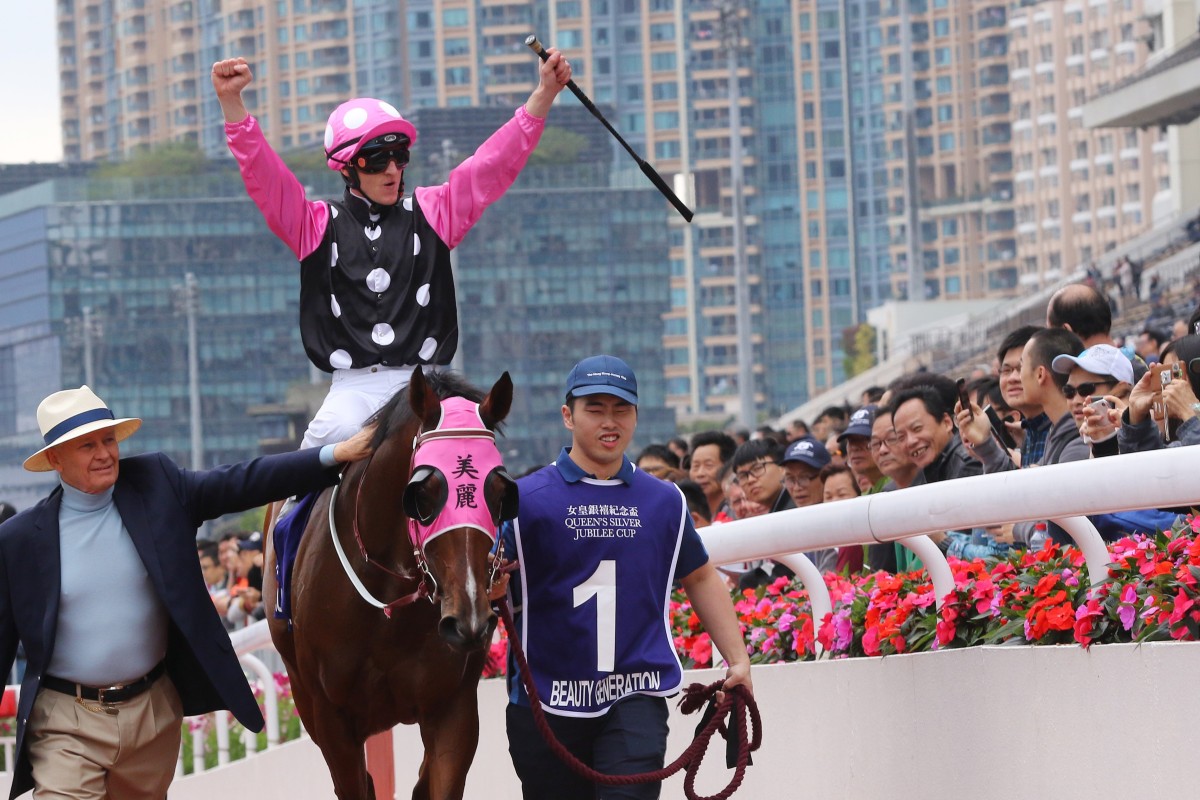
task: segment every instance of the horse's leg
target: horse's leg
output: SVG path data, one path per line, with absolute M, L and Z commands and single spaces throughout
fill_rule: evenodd
M 412 800 L 461 800 L 464 796 L 466 776 L 475 755 L 479 734 L 477 685 L 472 684 L 460 688 L 436 716 L 420 720 L 420 729 L 425 750 L 418 781 L 413 791 Z
M 301 703 L 297 692 L 297 706 L 311 737 L 320 749 L 329 769 L 338 800 L 376 800 L 373 783 L 366 768 L 363 740 L 350 722 L 341 715 L 337 708 L 323 699 L 309 698 Z

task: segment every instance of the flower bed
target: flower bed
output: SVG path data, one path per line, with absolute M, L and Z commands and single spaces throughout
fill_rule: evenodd
M 936 606 L 932 582 L 924 570 L 894 575 L 886 572 L 864 573 L 848 577 L 825 574 L 834 609 L 814 628 L 808 594 L 799 584 L 785 579 L 733 598 L 753 664 L 815 659 L 817 641 L 832 658 L 876 656 L 987 644 L 1090 644 L 1163 640 L 1197 640 L 1200 636 L 1200 610 L 1197 580 L 1200 576 L 1200 518 L 1190 517 L 1170 531 L 1127 537 L 1109 546 L 1113 564 L 1109 580 L 1091 588 L 1083 555 L 1077 548 L 1050 545 L 1038 552 L 1018 551 L 1005 560 L 950 560 L 956 587 L 939 610 Z M 685 668 L 706 667 L 712 664 L 713 645 L 682 593 L 674 594 L 670 607 L 676 646 Z M 485 676 L 503 675 L 503 640 L 494 646 Z

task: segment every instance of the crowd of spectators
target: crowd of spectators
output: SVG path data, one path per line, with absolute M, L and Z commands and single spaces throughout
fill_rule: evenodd
M 263 553 L 261 533 L 230 531 L 213 540 L 198 540 L 197 547 L 199 560 L 205 583 L 218 613 L 228 630 L 232 631 L 266 617 L 262 600 Z
M 697 433 L 678 462 L 663 457 L 664 445 L 649 445 L 636 463 L 654 474 L 680 484 L 700 526 L 924 484 L 1013 469 L 1046 468 L 1073 461 L 1200 443 L 1200 334 L 1200 309 L 1180 325 L 1144 328 L 1134 347 L 1122 348 L 1112 335 L 1112 304 L 1105 292 L 1087 282 L 1063 287 L 1048 302 L 1045 326 L 1020 326 L 1003 337 L 990 365 L 981 365 L 960 377 L 919 370 L 863 392 L 859 407 L 830 406 L 810 424 L 793 418 L 781 432 L 764 425 L 753 433 L 711 430 Z M 1040 548 L 1048 541 L 1067 542 L 1066 533 L 1047 520 L 934 533 L 931 537 L 945 553 L 965 558 L 1001 556 L 1016 548 Z M 848 573 L 861 569 L 907 571 L 921 566 L 915 556 L 899 543 L 833 548 L 805 553 L 820 570 Z M 1147 509 L 1092 519 L 1107 540 L 1168 525 L 1185 509 Z M 782 564 L 761 561 L 724 566 L 732 588 L 755 587 L 793 573 Z M 1126 265 L 1122 271 L 1133 286 L 1133 266 Z

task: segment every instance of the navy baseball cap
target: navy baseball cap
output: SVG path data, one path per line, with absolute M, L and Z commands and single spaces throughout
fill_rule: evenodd
M 874 416 L 877 406 L 872 404 L 857 409 L 852 415 L 846 429 L 838 437 L 838 441 L 842 442 L 847 436 L 859 436 L 870 438 L 872 431 Z
M 814 438 L 810 436 L 796 440 L 788 446 L 779 462 L 780 465 L 792 462 L 799 462 L 819 470 L 831 462 L 831 458 L 825 446 Z
M 626 362 L 614 356 L 606 355 L 597 355 L 582 360 L 571 369 L 566 381 L 566 395 L 578 397 L 599 394 L 610 394 L 634 405 L 638 403 L 636 378 L 633 371 Z

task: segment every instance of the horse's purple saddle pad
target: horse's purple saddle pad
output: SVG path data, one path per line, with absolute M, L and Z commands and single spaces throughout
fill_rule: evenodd
M 319 493 L 314 492 L 299 497 L 294 506 L 276 523 L 273 531 L 275 559 L 275 571 L 277 594 L 273 615 L 278 619 L 291 620 L 291 578 L 301 538 Z

